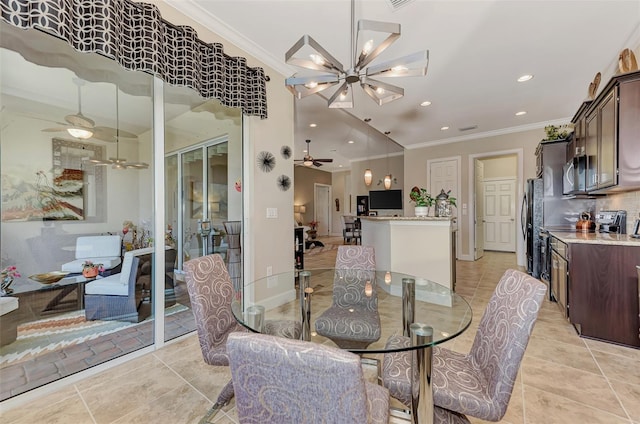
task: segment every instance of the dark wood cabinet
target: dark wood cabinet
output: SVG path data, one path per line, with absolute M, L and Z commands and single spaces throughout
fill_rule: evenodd
M 640 71 L 613 77 L 587 111 L 584 126 L 584 138 L 586 158 L 586 191 L 593 193 L 605 193 L 640 189 Z
M 640 262 L 640 246 L 573 243 L 569 245 L 569 287 L 568 291 L 569 311 L 569 319 L 582 336 L 640 348 L 640 328 L 637 266 Z

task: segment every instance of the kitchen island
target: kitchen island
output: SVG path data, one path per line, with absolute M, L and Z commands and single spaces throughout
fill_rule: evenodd
M 450 289 L 455 291 L 455 233 L 457 229 L 455 218 L 451 217 L 361 217 L 362 233 L 362 245 L 374 246 L 375 251 L 377 268 L 418 276 L 438 283 Z

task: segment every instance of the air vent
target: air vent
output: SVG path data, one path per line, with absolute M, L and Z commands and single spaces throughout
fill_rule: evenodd
M 459 131 L 463 132 L 465 131 L 469 131 L 475 129 L 479 128 L 478 127 L 477 125 L 472 125 L 474 126 L 471 126 L 459 128 Z
M 393 11 L 397 10 L 402 7 L 416 0 L 387 0 L 387 3 Z

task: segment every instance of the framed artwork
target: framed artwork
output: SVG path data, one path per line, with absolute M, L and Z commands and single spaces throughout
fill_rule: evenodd
M 101 222 L 104 218 L 105 202 L 104 171 L 103 167 L 87 166 L 83 159 L 103 159 L 105 147 L 58 138 L 52 138 L 52 171 L 27 169 L 24 174 L 3 176 L 3 190 L 7 195 L 3 193 L 2 220 L 6 222 L 14 221 L 55 220 Z

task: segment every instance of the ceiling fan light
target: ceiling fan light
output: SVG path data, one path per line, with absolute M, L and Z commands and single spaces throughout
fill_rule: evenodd
M 312 160 L 308 160 L 306 158 L 303 162 L 303 165 L 307 167 L 311 167 L 313 165 L 313 161 Z
M 93 136 L 93 132 L 87 129 L 74 127 L 71 127 L 66 129 L 69 134 L 73 137 L 80 139 L 87 139 L 92 137 Z
M 366 186 L 370 186 L 372 183 L 372 172 L 369 168 L 365 170 L 364 175 L 364 181 Z

